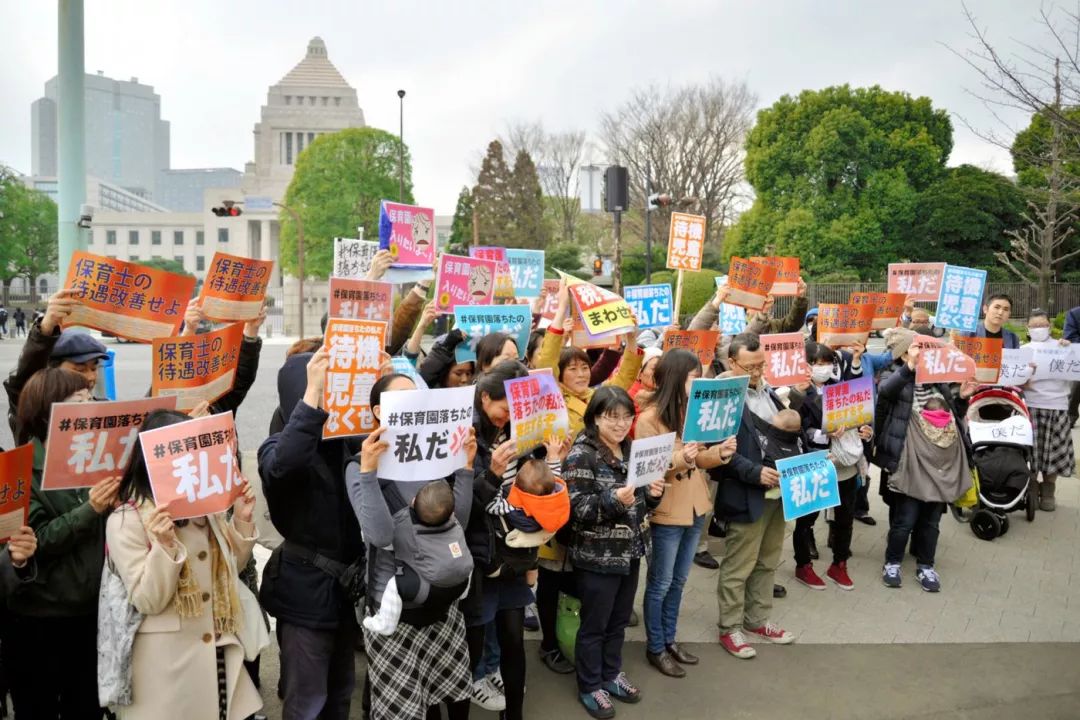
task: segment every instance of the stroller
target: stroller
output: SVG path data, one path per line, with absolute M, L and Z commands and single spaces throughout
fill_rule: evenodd
M 1028 522 L 1035 520 L 1036 498 L 1030 487 L 1034 477 L 1033 446 L 1033 431 L 1028 410 L 1019 392 L 1007 387 L 982 387 L 971 397 L 966 418 L 975 500 L 965 511 L 958 502 L 952 509 L 958 520 L 969 521 L 975 536 L 988 541 L 1006 534 L 1009 529 L 1009 513 L 1024 508 Z

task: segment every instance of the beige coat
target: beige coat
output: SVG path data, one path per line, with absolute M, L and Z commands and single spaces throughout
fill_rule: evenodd
M 119 709 L 122 720 L 162 720 L 166 718 L 218 719 L 218 690 L 215 646 L 224 646 L 229 720 L 243 720 L 261 708 L 261 699 L 243 665 L 243 649 L 234 633 L 214 638 L 212 605 L 209 590 L 212 586 L 209 551 L 210 528 L 192 521 L 176 530 L 179 543 L 171 552 L 155 542 L 151 543 L 136 510 L 127 505 L 112 513 L 107 522 L 106 538 L 109 555 L 128 592 L 131 602 L 145 617 L 135 637 L 133 652 L 133 705 Z M 204 611 L 199 618 L 180 618 L 173 601 L 183 560 L 188 559 L 204 600 Z M 254 525 L 226 520 L 223 513 L 207 519 L 218 524 L 234 549 L 237 567 L 242 567 L 249 559 L 256 534 Z

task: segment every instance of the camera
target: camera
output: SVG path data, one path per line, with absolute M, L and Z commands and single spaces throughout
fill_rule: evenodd
M 89 229 L 94 213 L 95 208 L 91 205 L 87 204 L 82 204 L 80 207 L 79 218 L 77 222 L 77 227 L 85 229 Z

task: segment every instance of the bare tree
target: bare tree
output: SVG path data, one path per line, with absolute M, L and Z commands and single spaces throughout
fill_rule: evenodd
M 579 185 L 578 177 L 585 141 L 585 133 L 581 131 L 547 132 L 540 122 L 510 124 L 502 140 L 509 156 L 516 156 L 519 151 L 524 150 L 534 159 L 544 194 L 554 205 L 558 215 L 562 242 L 570 242 L 574 240 L 580 210 Z

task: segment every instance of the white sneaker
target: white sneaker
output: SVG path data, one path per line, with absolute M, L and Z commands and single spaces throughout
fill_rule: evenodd
M 505 696 L 499 693 L 487 677 L 474 681 L 472 691 L 471 702 L 481 708 L 493 712 L 501 712 L 505 710 L 506 706 Z
M 500 695 L 505 695 L 505 685 L 501 674 L 501 670 L 497 670 L 493 673 L 487 675 L 486 679 L 495 689 Z

